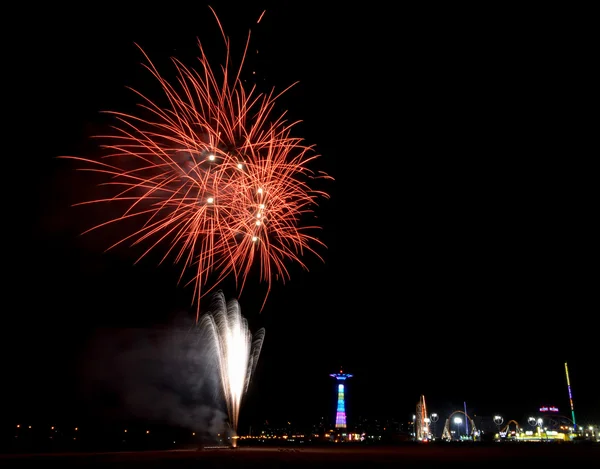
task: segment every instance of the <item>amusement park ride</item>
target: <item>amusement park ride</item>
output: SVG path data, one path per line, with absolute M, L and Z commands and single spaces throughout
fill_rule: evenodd
M 458 410 L 452 413 L 446 420 L 442 434 L 442 439 L 450 441 L 454 439 L 465 439 L 476 440 L 479 436 L 479 432 L 470 416 L 467 415 L 466 411 Z M 428 415 L 425 396 L 421 395 L 416 408 L 416 412 L 414 418 L 414 436 L 416 441 L 425 442 L 435 439 L 435 434 L 434 427 L 439 418 L 438 414 L 434 413 Z M 461 415 L 465 418 L 465 435 L 461 436 L 458 428 L 463 422 Z M 454 438 L 450 429 L 450 422 L 454 422 L 457 426 Z
M 465 439 L 474 441 L 480 438 L 480 433 L 471 417 L 464 411 L 460 410 L 453 411 L 446 420 L 442 434 L 442 439 L 450 441 L 454 439 L 457 440 L 461 440 Z M 463 422 L 461 415 L 464 416 L 465 428 L 465 435 L 461 436 L 460 427 Z M 456 426 L 455 436 L 453 439 L 450 427 L 451 422 L 455 422 Z
M 512 440 L 529 441 L 565 441 L 572 440 L 581 436 L 580 428 L 576 425 L 571 387 L 567 363 L 564 364 L 571 414 L 572 418 L 559 414 L 558 408 L 553 406 L 541 406 L 537 417 L 528 417 L 527 422 L 528 426 L 523 427 L 515 420 L 511 420 L 503 426 L 504 420 L 499 414 L 492 418 L 497 430 L 494 436 L 495 441 L 508 441 Z M 477 441 L 482 439 L 483 430 L 477 428 L 473 419 L 467 413 L 466 402 L 463 410 L 457 410 L 451 413 L 446 420 L 440 439 L 448 441 L 458 440 Z M 437 414 L 428 414 L 424 395 L 421 395 L 416 407 L 416 412 L 413 417 L 414 429 L 413 437 L 416 441 L 425 442 L 436 439 L 435 423 L 439 419 Z M 595 429 L 589 429 L 593 435 L 597 435 L 598 431 L 596 426 Z
M 493 441 L 570 441 L 581 436 L 572 420 L 558 413 L 558 408 L 544 406 L 539 409 L 539 415 L 535 417 L 528 417 L 526 427 L 521 426 L 517 420 L 511 420 L 504 424 L 504 418 L 496 414 L 493 418 L 493 422 L 497 430 L 493 435 Z M 447 417 L 441 436 L 441 440 L 448 441 L 480 441 L 485 439 L 484 432 L 476 426 L 475 421 L 467 414 L 466 410 L 456 410 Z M 424 396 L 421 394 L 414 417 L 414 437 L 416 441 L 426 442 L 437 439 L 434 426 L 438 418 L 437 414 L 428 414 Z M 593 433 L 597 433 L 597 429 L 593 429 Z M 493 432 L 489 432 L 490 439 Z
M 597 426 L 590 426 L 584 432 L 576 425 L 567 362 L 565 368 L 572 419 L 559 414 L 558 408 L 553 406 L 543 406 L 539 408 L 534 417 L 528 417 L 525 427 L 521 426 L 517 420 L 510 420 L 505 424 L 502 416 L 496 414 L 493 418 L 477 416 L 471 417 L 467 412 L 466 401 L 463 409 L 452 411 L 446 419 L 441 435 L 436 431 L 436 424 L 439 419 L 438 413 L 429 413 L 424 395 L 420 395 L 413 418 L 410 438 L 415 441 L 422 442 L 427 442 L 439 439 L 446 441 L 568 441 L 582 438 L 599 440 Z M 340 368 L 339 372 L 329 375 L 336 380 L 337 400 L 335 419 L 335 429 L 340 431 L 343 437 L 348 427 L 346 416 L 345 387 L 347 381 L 354 376 L 345 372 Z

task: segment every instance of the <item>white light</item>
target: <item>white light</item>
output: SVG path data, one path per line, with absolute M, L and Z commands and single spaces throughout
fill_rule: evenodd
M 243 170 L 243 166 L 242 163 L 238 163 L 237 166 L 237 168 L 241 170 L 242 168 Z
M 215 159 L 215 155 L 213 154 L 209 154 L 208 158 L 210 161 L 214 161 Z
M 263 189 L 262 188 L 258 188 L 257 192 L 258 194 L 262 194 L 263 193 Z
M 254 242 L 258 241 L 258 237 L 257 236 L 253 236 L 252 239 L 253 243 Z
M 212 204 L 214 202 L 214 198 L 213 197 L 209 197 L 207 200 L 207 203 Z

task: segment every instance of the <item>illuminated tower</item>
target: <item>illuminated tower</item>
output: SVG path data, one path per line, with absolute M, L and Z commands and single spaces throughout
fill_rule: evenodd
M 428 416 L 427 411 L 424 395 L 421 395 L 418 403 L 416 408 L 415 421 L 415 436 L 417 441 L 424 441 L 430 438 L 429 424 L 430 420 Z
M 573 426 L 576 431 L 577 428 L 575 418 L 573 401 L 571 388 L 567 363 L 565 361 L 565 369 L 567 384 L 569 398 L 571 411 L 572 416 Z
M 345 405 L 345 388 L 344 381 L 352 377 L 353 375 L 345 373 L 340 368 L 340 372 L 335 374 L 330 374 L 330 376 L 335 378 L 338 384 L 337 385 L 338 392 L 335 428 L 347 428 Z

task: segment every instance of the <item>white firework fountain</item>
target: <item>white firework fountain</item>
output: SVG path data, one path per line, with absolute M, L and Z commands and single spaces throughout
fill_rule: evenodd
M 265 329 L 261 328 L 253 335 L 249 330 L 247 320 L 242 316 L 240 306 L 237 300 L 226 301 L 223 292 L 219 291 L 214 294 L 210 311 L 200 317 L 199 327 L 207 330 L 213 339 L 214 352 L 217 359 L 222 389 L 226 402 L 232 433 L 232 447 L 237 447 L 237 430 L 242 399 L 248 389 L 250 382 L 258 361 L 265 335 Z

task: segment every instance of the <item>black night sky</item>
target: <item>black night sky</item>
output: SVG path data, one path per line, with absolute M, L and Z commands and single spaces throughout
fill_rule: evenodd
M 317 211 L 324 262 L 307 254 L 308 272 L 290 264 L 291 282 L 276 284 L 260 312 L 265 286 L 252 278 L 237 299 L 252 328 L 267 328 L 259 363 L 242 411 L 242 423 L 332 418 L 333 374 L 341 368 L 355 376 L 348 382 L 348 416 L 410 418 L 422 393 L 431 410 L 442 414 L 467 406 L 470 413 L 519 419 L 543 405 L 553 405 L 570 416 L 564 363 L 568 361 L 577 419 L 582 421 L 600 418 L 596 379 L 598 351 L 597 317 L 597 203 L 591 112 L 596 108 L 591 79 L 590 30 L 577 19 L 549 11 L 474 10 L 453 6 L 398 7 L 389 2 L 245 2 L 215 1 L 125 10 L 99 3 L 87 11 L 52 6 L 25 13 L 9 48 L 11 86 L 3 90 L 14 110 L 4 116 L 9 151 L 5 151 L 4 236 L 3 420 L 100 419 L 128 400 L 98 391 L 112 381 L 135 381 L 140 368 L 129 360 L 132 347 L 148 347 L 147 333 L 193 317 L 192 290 L 176 283 L 181 269 L 167 262 L 157 267 L 160 252 L 134 266 L 135 254 L 127 249 L 103 252 L 118 231 L 79 236 L 107 207 L 70 207 L 90 192 L 91 177 L 74 170 L 73 163 L 56 156 L 93 156 L 98 151 L 93 136 L 112 123 L 104 110 L 133 111 L 138 101 L 128 86 L 150 95 L 161 90 L 144 66 L 138 43 L 164 73 L 171 73 L 169 58 L 175 56 L 193 68 L 199 39 L 217 63 L 223 59 L 222 38 L 208 4 L 213 6 L 235 50 L 240 52 L 251 29 L 247 76 L 260 87 L 282 89 L 298 81 L 277 103 L 294 120 L 302 120 L 294 131 L 321 154 L 315 166 L 334 177 Z M 137 382 L 138 403 L 152 398 Z M 181 389 L 183 369 L 168 375 Z M 222 286 L 228 298 L 239 296 L 231 284 Z M 156 418 L 140 404 L 136 417 Z

